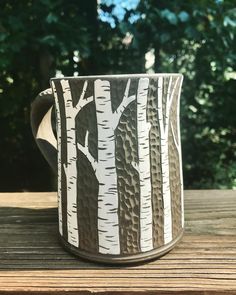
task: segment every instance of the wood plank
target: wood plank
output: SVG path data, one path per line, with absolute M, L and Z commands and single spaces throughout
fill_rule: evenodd
M 186 231 L 181 243 L 166 255 L 154 261 L 130 266 L 114 266 L 98 264 L 79 259 L 68 253 L 60 246 L 57 234 L 56 193 L 0 193 L 0 294 L 90 294 L 96 292 L 96 294 L 183 294 L 236 294 L 236 191 L 204 191 L 185 191 Z

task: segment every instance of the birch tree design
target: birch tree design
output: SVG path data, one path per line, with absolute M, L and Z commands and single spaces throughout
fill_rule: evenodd
M 159 256 L 170 250 L 182 237 L 184 224 L 183 182 L 180 128 L 180 96 L 183 78 L 181 74 L 140 74 L 134 75 L 90 76 L 83 77 L 55 78 L 51 79 L 51 88 L 40 93 L 32 105 L 31 116 L 31 127 L 38 146 L 53 169 L 58 171 L 58 214 L 60 238 L 62 243 L 72 252 L 78 255 L 95 261 L 121 263 L 141 261 Z M 56 125 L 57 141 L 55 135 L 55 121 Z M 51 113 L 55 109 L 56 115 Z
M 94 98 L 96 110 L 98 142 L 98 159 L 96 160 L 90 153 L 88 145 L 88 131 L 85 137 L 85 142 L 84 146 L 78 143 L 78 148 L 88 159 L 95 173 L 99 183 L 98 200 L 98 229 L 99 253 L 106 254 L 120 254 L 119 226 L 118 205 L 119 199 L 117 185 L 117 175 L 115 159 L 115 132 L 121 116 L 126 108 L 135 98 L 135 96 L 129 96 L 130 80 L 128 80 L 122 102 L 114 112 L 112 110 L 111 96 L 110 81 L 98 79 L 94 83 Z
M 52 80 L 52 86 L 54 94 L 56 109 L 57 130 L 57 147 L 58 153 L 57 151 L 58 159 L 58 207 L 59 231 L 62 236 L 63 234 L 63 230 L 62 221 L 63 223 L 62 216 L 62 190 L 61 186 L 62 178 L 62 168 L 61 149 L 61 120 L 59 104 L 58 97 L 54 82 Z
M 153 249 L 152 209 L 152 197 L 151 178 L 150 155 L 150 147 L 149 134 L 151 126 L 151 123 L 147 122 L 147 106 L 148 96 L 149 78 L 140 78 L 138 83 L 137 98 L 137 133 L 138 155 L 138 163 L 133 163 L 134 168 L 138 171 L 139 175 L 140 183 L 140 246 L 142 253 Z
M 183 185 L 181 151 L 179 123 L 179 105 L 182 77 L 160 75 L 156 77 L 139 77 L 133 80 L 129 78 L 118 82 L 112 78 L 100 77 L 87 78 L 73 82 L 66 78 L 52 84 L 55 99 L 57 124 L 58 170 L 58 196 L 59 232 L 68 243 L 80 250 L 85 251 L 94 242 L 91 252 L 96 252 L 103 255 L 120 255 L 144 253 L 166 245 L 175 239 L 181 228 L 180 210 L 183 216 Z M 95 238 L 90 239 L 88 233 L 93 233 Z M 87 189 L 93 181 L 93 190 Z M 45 137 L 39 127 L 40 136 Z M 175 164 L 177 158 L 179 165 Z M 173 223 L 178 219 L 178 224 Z M 47 116 L 51 114 L 49 109 Z M 177 207 L 178 212 L 173 211 Z M 64 196 L 66 201 L 62 202 Z M 65 228 L 63 222 L 67 223 Z M 181 185 L 181 194 L 179 189 Z
M 177 116 L 177 134 L 175 134 L 174 128 L 172 122 L 171 123 L 171 131 L 176 149 L 179 157 L 179 169 L 180 181 L 180 185 L 181 197 L 180 195 L 181 201 L 181 214 L 182 228 L 184 228 L 184 205 L 183 186 L 183 182 L 182 163 L 182 156 L 181 145 L 180 126 L 180 90 L 177 97 L 177 112 L 176 110 Z M 181 79 L 179 88 L 181 88 L 182 83 L 182 79 Z
M 67 164 L 64 164 L 64 168 L 67 180 L 67 212 L 68 234 L 68 242 L 74 246 L 79 247 L 79 234 L 78 230 L 77 205 L 77 163 L 76 130 L 75 124 L 76 122 L 76 118 L 81 109 L 93 100 L 93 97 L 89 97 L 85 99 L 85 94 L 87 87 L 87 81 L 85 81 L 81 95 L 77 104 L 73 107 L 73 100 L 71 94 L 70 86 L 68 80 L 62 80 L 61 84 L 64 95 L 64 100 L 66 120 L 67 144 Z
M 158 117 L 160 133 L 160 138 L 161 160 L 161 166 L 162 172 L 161 170 L 162 186 L 163 201 L 164 221 L 164 244 L 171 242 L 172 238 L 172 223 L 171 200 L 170 186 L 169 167 L 168 142 L 168 137 L 170 117 L 170 110 L 174 95 L 177 84 L 179 81 L 179 76 L 175 81 L 173 87 L 172 78 L 171 76 L 169 79 L 168 87 L 166 96 L 165 107 L 163 107 L 163 82 L 164 78 L 159 76 L 158 83 Z

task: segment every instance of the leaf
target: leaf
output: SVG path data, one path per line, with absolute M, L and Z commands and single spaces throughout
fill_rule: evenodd
M 174 15 L 176 14 L 167 9 L 165 9 L 161 11 L 161 14 L 162 18 L 166 19 L 168 20 L 170 24 L 175 25 L 178 23 L 178 19 L 176 15 Z
M 192 27 L 193 26 L 188 26 L 187 28 L 186 26 L 185 33 L 187 37 L 188 38 L 193 39 L 197 39 L 199 37 L 199 33 L 197 32 L 196 28 Z
M 182 11 L 178 14 L 178 18 L 179 18 L 181 22 L 187 22 L 189 19 L 190 18 L 188 13 L 186 11 Z
M 0 42 L 5 40 L 8 34 L 4 33 L 0 33 Z
M 44 37 L 39 39 L 39 42 L 45 44 L 52 46 L 54 46 L 56 43 L 56 37 L 53 35 L 48 35 Z
M 224 18 L 224 22 L 223 23 L 225 27 L 229 26 L 234 27 L 236 27 L 236 20 L 231 19 L 229 16 L 227 16 Z
M 50 24 L 53 23 L 57 23 L 58 21 L 58 17 L 54 14 L 50 12 L 47 16 L 46 18 L 46 22 Z
M 48 10 L 53 9 L 57 6 L 59 5 L 63 5 L 62 0 L 52 0 L 54 1 L 50 0 L 41 0 L 38 2 L 40 2 L 46 7 L 47 7 Z
M 24 21 L 20 18 L 18 18 L 15 16 L 10 15 L 8 20 L 9 22 L 9 24 L 12 30 L 16 31 L 14 32 L 20 31 L 25 29 L 23 22 Z
M 171 38 L 170 34 L 166 33 L 163 33 L 162 35 L 161 33 L 160 40 L 162 44 L 165 43 L 171 39 Z

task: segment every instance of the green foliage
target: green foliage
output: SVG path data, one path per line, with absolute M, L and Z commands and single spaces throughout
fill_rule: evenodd
M 1 157 L 1 190 L 47 189 L 50 185 L 50 173 L 46 163 L 42 159 L 32 138 L 29 121 L 30 101 L 42 90 L 49 87 L 49 78 L 55 75 L 57 69 L 68 75 L 73 74 L 74 70 L 73 54 L 74 50 L 80 51 L 81 59 L 91 54 L 94 26 L 88 19 L 93 19 L 96 23 L 96 1 L 87 1 L 88 3 L 80 5 L 79 1 L 45 0 L 33 1 L 29 0 L 15 1 L 9 1 L 1 0 L 0 5 L 0 70 L 1 74 L 0 81 L 0 122 L 2 139 L 0 143 Z M 93 16 L 95 9 L 95 18 Z
M 51 174 L 46 162 L 42 159 L 32 138 L 29 121 L 30 103 L 37 94 L 49 86 L 49 78 L 61 73 L 68 76 L 75 74 L 133 73 L 149 71 L 162 72 L 182 72 L 185 78 L 181 106 L 182 138 L 185 188 L 236 188 L 236 115 L 236 84 L 236 55 L 235 51 L 236 11 L 233 1 L 228 0 L 170 1 L 141 0 L 136 10 L 128 9 L 122 21 L 114 13 L 115 4 L 108 4 L 105 0 L 98 6 L 95 0 L 86 1 L 80 0 L 23 0 L 19 1 L 9 0 L 0 0 L 0 112 L 1 140 L 0 144 L 2 173 L 0 182 L 1 190 L 47 190 L 53 187 Z M 148 52 L 154 53 L 155 61 L 149 69 L 145 69 L 145 56 Z M 114 27 L 98 17 L 98 11 L 114 21 Z
M 134 37 L 134 47 L 139 49 L 141 55 L 154 48 L 155 58 L 155 63 L 152 68 L 155 72 L 180 72 L 184 74 L 184 79 L 181 110 L 182 136 L 185 187 L 191 188 L 235 188 L 236 176 L 236 128 L 236 118 L 235 114 L 236 106 L 236 55 L 235 51 L 236 45 L 235 32 L 236 10 L 232 1 L 178 1 L 157 1 L 145 0 L 140 2 L 138 10 L 142 16 L 135 25 L 137 32 Z

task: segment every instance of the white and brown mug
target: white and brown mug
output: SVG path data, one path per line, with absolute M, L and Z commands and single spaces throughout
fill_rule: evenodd
M 181 74 L 130 74 L 125 75 L 112 75 L 56 78 L 51 78 L 51 88 L 41 92 L 32 105 L 31 116 L 31 123 L 34 136 L 39 147 L 50 164 L 58 174 L 58 197 L 59 231 L 62 243 L 68 250 L 81 257 L 96 261 L 112 263 L 122 263 L 144 261 L 161 255 L 169 251 L 182 236 L 184 224 L 183 203 L 183 184 L 179 117 L 180 95 L 183 77 Z M 54 135 L 52 120 L 55 107 L 57 140 Z

